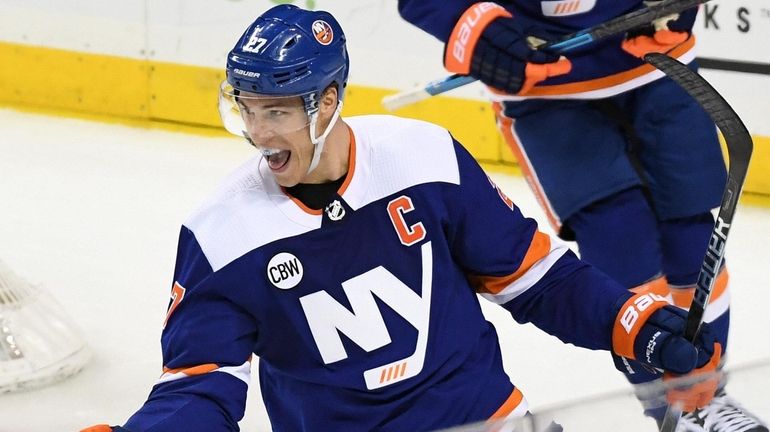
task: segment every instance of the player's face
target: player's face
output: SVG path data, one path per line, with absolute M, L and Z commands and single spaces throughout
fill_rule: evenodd
M 269 168 L 277 181 L 281 186 L 288 187 L 293 186 L 301 182 L 305 176 L 312 160 L 313 148 L 309 134 L 309 119 L 304 107 L 301 97 L 267 98 L 244 94 L 238 98 L 238 103 L 248 136 L 252 144 L 262 152 Z

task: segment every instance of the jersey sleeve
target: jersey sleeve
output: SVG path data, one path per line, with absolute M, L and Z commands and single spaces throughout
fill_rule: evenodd
M 229 280 L 226 271 L 213 272 L 192 231 L 183 226 L 180 236 L 174 282 L 170 302 L 161 340 L 164 366 L 162 374 L 154 386 L 146 402 L 127 422 L 125 427 L 133 432 L 238 430 L 238 422 L 244 415 L 246 396 L 249 381 L 251 354 L 257 339 L 257 321 L 239 305 L 243 300 L 237 284 Z
M 464 12 L 473 5 L 476 1 L 460 0 L 399 0 L 398 5 L 399 14 L 407 21 L 437 38 L 442 42 L 446 42 L 449 38 L 455 25 Z
M 518 323 L 532 322 L 541 329 L 565 342 L 592 349 L 611 349 L 611 336 L 616 313 L 620 306 L 630 295 L 622 286 L 588 264 L 580 260 L 561 242 L 540 231 L 535 220 L 524 217 L 518 208 L 492 181 L 462 145 L 454 142 L 460 173 L 460 184 L 448 197 L 452 214 L 447 234 L 454 258 L 462 267 L 473 288 L 485 298 L 507 309 Z

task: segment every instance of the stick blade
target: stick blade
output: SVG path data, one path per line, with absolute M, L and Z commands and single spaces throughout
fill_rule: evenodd
M 753 143 L 750 133 L 738 115 L 716 89 L 701 76 L 682 63 L 664 54 L 658 53 L 647 53 L 643 59 L 663 72 L 680 86 L 704 108 L 722 133 L 725 139 L 729 144 L 728 151 L 730 170 L 746 171 L 753 148 Z M 734 164 L 740 165 L 733 168 Z

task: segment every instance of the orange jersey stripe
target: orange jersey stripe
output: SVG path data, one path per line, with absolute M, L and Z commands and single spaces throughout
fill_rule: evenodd
M 170 374 L 183 373 L 189 376 L 197 375 L 201 375 L 215 370 L 220 367 L 216 364 L 210 363 L 191 367 L 186 367 L 171 369 L 164 367 L 163 370 L 164 373 L 172 373 Z
M 514 388 L 513 392 L 511 394 L 507 399 L 489 419 L 490 420 L 495 420 L 503 418 L 507 416 L 517 408 L 523 399 L 523 394 L 518 388 Z
M 518 279 L 525 273 L 538 261 L 547 256 L 551 248 L 551 241 L 550 236 L 539 231 L 535 232 L 529 247 L 518 269 L 512 274 L 505 276 L 471 276 L 470 280 L 477 292 L 482 293 L 498 294 L 500 292 L 513 282 Z
M 549 202 L 533 170 L 524 154 L 521 146 L 514 136 L 512 130 L 513 124 L 513 120 L 507 117 L 502 114 L 502 105 L 498 102 L 494 102 L 492 106 L 498 121 L 498 128 L 518 162 L 528 184 L 540 206 L 544 211 L 552 228 L 558 233 L 561 228 L 561 222 L 551 207 Z

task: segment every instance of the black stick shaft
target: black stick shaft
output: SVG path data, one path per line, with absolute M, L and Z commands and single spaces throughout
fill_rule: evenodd
M 709 240 L 708 248 L 700 271 L 693 300 L 688 313 L 684 337 L 691 342 L 697 338 L 706 308 L 724 257 L 726 243 L 736 209 L 736 205 L 746 177 L 753 148 L 753 143 L 750 134 L 738 115 L 719 93 L 702 77 L 687 66 L 663 54 L 650 53 L 645 56 L 645 60 L 663 72 L 678 84 L 703 107 L 723 134 L 727 146 L 729 162 L 728 176 L 716 222 Z M 674 432 L 681 412 L 669 406 L 660 432 Z

